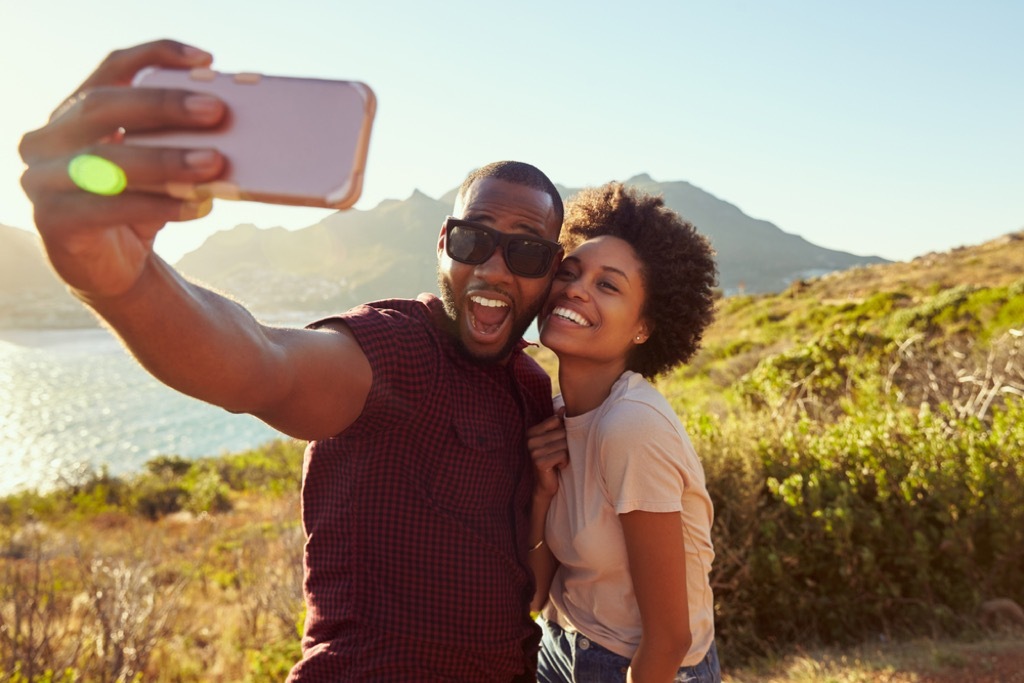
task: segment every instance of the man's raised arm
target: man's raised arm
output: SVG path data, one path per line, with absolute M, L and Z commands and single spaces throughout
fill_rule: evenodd
M 174 389 L 233 411 L 252 413 L 289 435 L 309 439 L 335 435 L 359 416 L 372 381 L 370 366 L 355 339 L 343 325 L 321 331 L 273 328 L 260 324 L 238 303 L 189 282 L 152 251 L 155 238 L 168 222 L 193 220 L 209 213 L 210 203 L 179 199 L 168 194 L 168 187 L 212 181 L 222 174 L 226 162 L 214 149 L 179 150 L 120 145 L 124 129 L 152 131 L 216 126 L 225 115 L 225 105 L 213 96 L 185 91 L 128 87 L 137 72 L 148 65 L 183 69 L 210 65 L 210 54 L 166 39 L 113 52 L 40 129 L 24 135 L 19 150 L 27 166 L 21 182 L 34 207 L 35 221 L 53 268 L 79 298 L 94 310 L 117 334 L 148 371 Z M 127 183 L 122 192 L 110 195 L 87 191 L 73 181 L 68 171 L 70 162 L 81 155 L 99 157 L 123 172 Z

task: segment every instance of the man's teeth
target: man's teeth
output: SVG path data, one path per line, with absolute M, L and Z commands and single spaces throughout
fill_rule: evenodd
M 470 297 L 471 301 L 479 305 L 487 307 L 507 307 L 508 305 L 506 302 L 474 295 Z
M 588 327 L 592 324 L 575 311 L 562 307 L 555 307 L 551 314 L 570 321 L 582 326 Z

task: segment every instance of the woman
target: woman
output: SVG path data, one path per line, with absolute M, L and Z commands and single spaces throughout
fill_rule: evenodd
M 721 681 L 714 642 L 713 601 L 708 575 L 714 555 L 709 533 L 713 515 L 701 464 L 677 416 L 662 395 L 646 380 L 692 357 L 712 316 L 716 268 L 712 246 L 688 223 L 663 205 L 662 199 L 614 183 L 581 192 L 567 204 L 563 235 L 566 253 L 540 318 L 541 342 L 557 354 L 561 413 L 530 430 L 530 446 L 537 473 L 529 556 L 538 583 L 534 604 L 544 631 L 538 671 L 538 681 Z

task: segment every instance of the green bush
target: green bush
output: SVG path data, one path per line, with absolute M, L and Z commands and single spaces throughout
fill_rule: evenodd
M 203 468 L 189 483 L 184 507 L 192 513 L 210 513 L 225 512 L 232 509 L 228 488 L 214 468 Z
M 279 440 L 258 449 L 222 457 L 215 461 L 220 477 L 233 491 L 264 491 L 277 494 L 298 491 L 300 487 L 304 444 L 289 440 Z
M 852 326 L 846 326 L 820 335 L 806 343 L 761 361 L 757 367 L 735 384 L 735 390 L 750 409 L 755 411 L 765 409 L 775 412 L 793 410 L 798 414 L 830 419 L 842 409 L 840 399 L 853 396 L 855 388 L 869 385 L 871 379 L 878 376 L 880 360 L 894 345 L 892 340 Z
M 7 674 L 8 678 L 6 680 L 10 683 L 74 683 L 80 679 L 80 675 L 76 670 L 69 668 L 62 671 L 55 671 L 51 669 L 47 669 L 40 673 L 34 674 L 26 674 L 24 668 L 20 662 L 14 664 L 13 669 Z
M 252 650 L 247 653 L 248 672 L 245 679 L 245 683 L 276 683 L 286 679 L 291 669 L 302 657 L 300 637 L 269 643 L 260 650 Z
M 111 476 L 104 466 L 99 473 L 88 478 L 83 484 L 72 489 L 71 505 L 80 516 L 89 516 L 112 510 L 118 509 L 124 502 L 128 494 L 125 482 L 120 478 Z
M 1008 444 L 1024 444 L 1024 408 L 1018 400 L 998 413 L 991 426 L 974 419 L 963 421 L 946 413 L 895 411 L 880 420 L 867 414 L 826 425 L 805 420 L 780 427 L 759 420 L 724 422 L 708 418 L 690 424 L 691 435 L 703 458 L 716 511 L 714 538 L 717 556 L 713 572 L 718 633 L 724 649 L 736 658 L 782 651 L 801 643 L 842 644 L 867 641 L 883 635 L 954 633 L 985 599 L 1002 596 L 1024 601 L 1024 453 Z M 743 440 L 754 426 L 762 438 Z
M 712 576 L 716 595 L 716 629 L 725 655 L 735 661 L 813 644 L 848 644 L 888 636 L 953 634 L 969 627 L 980 601 L 1005 596 L 1024 603 L 1024 405 L 1018 337 L 1004 334 L 990 349 L 977 348 L 974 357 L 939 341 L 924 339 L 910 356 L 888 339 L 850 328 L 840 328 L 764 361 L 737 384 L 739 401 L 716 413 L 691 413 L 693 405 L 679 409 L 704 463 L 716 512 L 713 534 L 717 556 Z M 974 386 L 967 380 L 984 377 L 984 355 L 989 366 L 1005 373 Z
M 184 487 L 175 481 L 167 481 L 154 477 L 146 477 L 140 479 L 134 487 L 132 496 L 134 509 L 139 514 L 151 520 L 182 510 L 183 506 L 188 497 L 188 493 Z
M 178 455 L 161 455 L 153 458 L 146 462 L 145 469 L 152 474 L 162 479 L 171 479 L 184 476 L 193 468 L 194 461 Z
M 955 310 L 967 299 L 976 288 L 969 285 L 964 285 L 941 291 L 916 306 L 910 306 L 899 311 L 889 318 L 890 322 L 889 329 L 894 336 L 905 335 L 909 330 L 914 330 L 938 333 L 942 332 L 941 321 L 950 319 L 950 309 Z

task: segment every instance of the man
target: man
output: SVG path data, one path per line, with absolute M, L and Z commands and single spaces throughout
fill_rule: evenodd
M 148 149 L 117 144 L 120 129 L 202 128 L 215 125 L 225 114 L 223 103 L 205 95 L 124 87 L 141 68 L 152 65 L 185 68 L 209 65 L 211 55 L 170 40 L 113 52 L 42 129 L 26 134 L 19 149 L 28 167 L 21 179 L 51 263 L 73 292 L 115 330 L 138 360 L 156 377 L 180 391 L 235 412 L 250 412 L 286 434 L 311 441 L 304 465 L 303 490 L 307 615 L 303 660 L 292 670 L 291 681 L 532 680 L 537 631 L 527 616 L 533 581 L 525 563 L 527 514 L 532 486 L 524 429 L 551 414 L 550 383 L 541 369 L 522 352 L 521 336 L 544 301 L 561 254 L 557 243 L 563 208 L 556 189 L 538 169 L 516 162 L 500 162 L 473 172 L 460 189 L 453 214 L 440 229 L 438 248 L 441 299 L 431 296 L 374 303 L 299 330 L 262 326 L 241 305 L 186 281 L 151 249 L 165 223 L 203 216 L 210 207 L 152 191 L 154 187 L 214 180 L 224 169 L 224 159 L 212 150 Z M 84 152 L 108 159 L 126 172 L 127 188 L 116 196 L 80 191 L 66 174 L 71 159 Z

